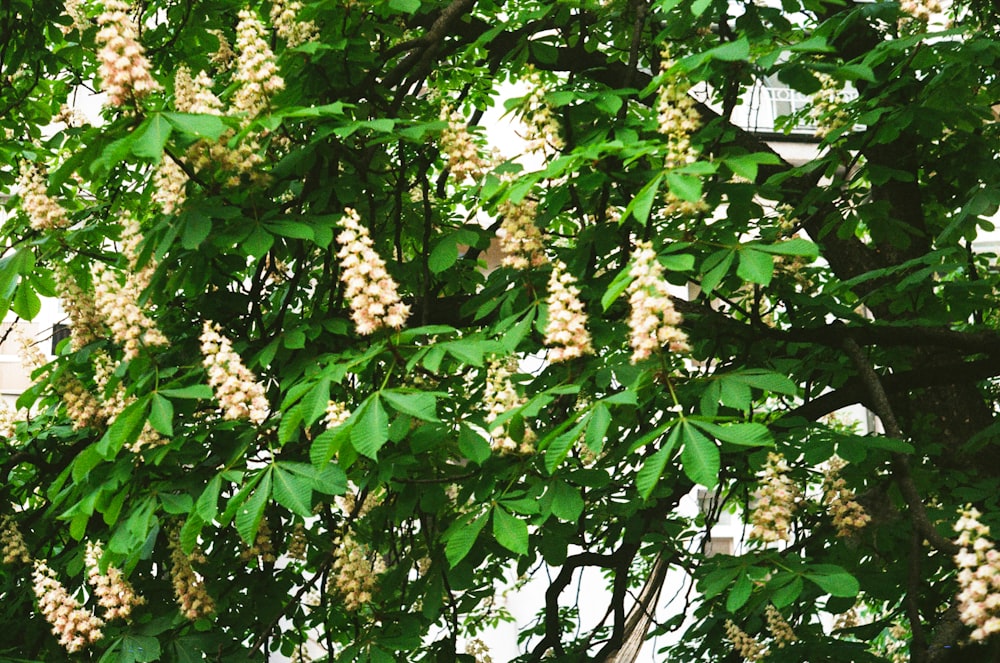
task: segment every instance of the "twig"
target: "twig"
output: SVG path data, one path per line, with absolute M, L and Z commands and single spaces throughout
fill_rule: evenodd
M 914 523 L 917 529 L 934 547 L 942 552 L 953 555 L 959 551 L 958 546 L 937 532 L 930 520 L 912 478 L 908 457 L 901 453 L 893 453 L 892 458 L 892 466 L 895 479 L 908 506 Z M 871 408 L 882 421 L 888 436 L 898 439 L 905 439 L 879 376 L 874 370 L 860 347 L 849 335 L 843 342 L 845 350 L 857 369 L 862 383 L 868 392 L 871 400 Z

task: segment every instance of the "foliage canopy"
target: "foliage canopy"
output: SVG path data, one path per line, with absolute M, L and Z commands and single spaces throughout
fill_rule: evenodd
M 7 0 L 0 11 L 0 183 L 11 193 L 0 261 L 0 307 L 30 321 L 46 297 L 62 296 L 73 330 L 53 361 L 39 363 L 0 448 L 5 561 L 0 573 L 1 655 L 13 660 L 249 661 L 311 641 L 333 661 L 473 661 L 469 639 L 503 616 L 493 599 L 507 572 L 551 571 L 537 622 L 521 632 L 522 661 L 622 661 L 647 631 L 663 636 L 669 660 L 736 661 L 734 626 L 770 644 L 767 661 L 940 661 L 998 656 L 989 638 L 977 640 L 960 592 L 953 524 L 968 503 L 998 526 L 1000 450 L 994 421 L 1000 360 L 994 259 L 972 245 L 1000 204 L 997 17 L 992 5 L 955 3 L 946 14 L 916 3 L 785 0 L 779 6 L 726 0 L 368 1 L 149 0 L 138 4 Z M 822 134 L 806 159 L 790 163 L 762 136 L 731 121 L 755 84 L 767 78 L 811 99 L 787 123 L 818 125 Z M 106 617 L 101 638 L 68 655 L 32 592 L 32 560 L 40 560 L 85 609 Z M 765 498 L 797 495 L 790 523 L 731 555 L 708 556 L 704 537 L 723 508 L 762 518 Z M 686 615 L 661 623 L 643 618 L 667 568 L 685 570 L 696 584 Z M 600 624 L 581 624 L 572 582 L 593 567 L 607 578 L 607 614 Z M 144 600 L 124 619 L 106 616 L 90 577 L 112 578 L 115 568 Z M 493 107 L 521 119 L 524 138 L 490 152 L 479 121 Z M 827 415 L 859 402 L 879 416 L 884 433 L 861 434 Z M 98 86 L 109 92 L 100 120 L 83 121 L 66 109 Z M 693 518 L 677 510 L 680 500 L 698 485 L 717 491 L 713 507 Z M 864 515 L 853 527 L 831 519 L 837 504 Z M 780 648 L 775 608 L 798 637 Z M 848 462 L 837 478 L 823 472 L 835 455 Z M 489 263 L 499 231 L 505 264 Z

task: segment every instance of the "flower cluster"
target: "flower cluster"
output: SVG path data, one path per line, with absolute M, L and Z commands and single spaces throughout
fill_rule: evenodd
M 668 75 L 657 96 L 657 120 L 658 131 L 665 136 L 667 149 L 666 168 L 671 169 L 683 167 L 697 160 L 698 153 L 690 141 L 690 137 L 700 126 L 700 117 L 693 99 L 689 96 L 690 84 L 686 82 L 677 80 L 676 76 Z M 661 71 L 666 73 L 674 64 L 666 51 L 660 65 Z
M 246 114 L 246 119 L 250 120 L 261 114 L 268 105 L 270 97 L 284 88 L 284 81 L 278 73 L 275 55 L 268 44 L 266 31 L 262 23 L 252 11 L 245 9 L 239 12 L 239 22 L 236 29 L 237 39 L 236 43 L 237 57 L 234 79 L 240 84 L 233 98 L 233 104 L 236 111 Z
M 925 24 L 929 22 L 934 14 L 938 14 L 942 12 L 942 4 L 937 0 L 902 0 L 900 4 L 901 11 L 918 21 Z
M 333 572 L 330 577 L 330 590 L 339 595 L 348 611 L 355 612 L 370 602 L 377 587 L 378 575 L 385 571 L 385 566 L 378 554 L 371 552 L 365 544 L 357 542 L 351 535 L 345 535 L 338 542 L 332 567 Z
M 78 350 L 91 343 L 100 339 L 104 321 L 98 313 L 96 304 L 91 293 L 85 290 L 71 271 L 65 265 L 61 264 L 55 267 L 54 272 L 57 292 L 63 308 L 69 317 L 71 346 L 74 350 Z
M 566 269 L 566 265 L 560 261 L 556 261 L 549 279 L 547 300 L 548 316 L 544 341 L 546 345 L 555 346 L 549 354 L 549 360 L 553 362 L 565 361 L 588 354 L 594 354 L 590 334 L 586 327 L 586 317 L 576 284 L 576 280 Z
M 836 79 L 826 75 L 820 75 L 821 88 L 813 97 L 813 104 L 809 114 L 810 119 L 815 123 L 816 127 L 815 133 L 817 137 L 824 138 L 846 126 L 851 122 L 844 105 L 845 98 Z
M 150 62 L 145 58 L 143 46 L 137 41 L 137 26 L 128 14 L 129 4 L 122 0 L 105 0 L 105 10 L 97 19 L 100 29 L 95 37 L 100 45 L 99 58 L 101 63 L 99 72 L 102 90 L 107 93 L 111 104 L 115 106 L 123 106 L 129 98 L 138 99 L 162 88 L 152 77 L 150 71 Z
M 364 517 L 383 502 L 381 494 L 373 494 L 370 492 L 361 497 L 358 487 L 353 482 L 349 482 L 346 492 L 342 495 L 335 498 L 336 503 L 340 511 L 345 518 L 354 519 L 359 519 Z M 359 509 L 358 500 L 360 496 L 362 500 Z
M 48 195 L 46 179 L 42 167 L 23 161 L 17 183 L 18 190 L 21 198 L 21 208 L 29 218 L 31 227 L 37 230 L 49 230 L 63 228 L 69 225 L 69 219 L 63 207 L 54 199 Z
M 251 131 L 231 148 L 230 144 L 235 132 L 229 128 L 215 141 L 203 140 L 195 142 L 188 150 L 186 156 L 192 167 L 198 171 L 217 168 L 224 172 L 236 171 L 226 182 L 232 186 L 237 186 L 245 174 L 253 181 L 262 181 L 268 179 L 260 167 L 264 160 L 260 153 L 261 146 L 257 134 Z M 212 90 L 214 82 L 204 70 L 192 79 L 190 71 L 182 67 L 175 76 L 175 107 L 178 111 L 215 115 L 221 115 L 225 112 L 223 103 Z M 181 203 L 175 202 L 175 207 Z
M 223 418 L 231 420 L 249 419 L 254 424 L 263 424 L 269 413 L 269 404 L 266 398 L 264 388 L 244 365 L 241 358 L 233 349 L 230 340 L 222 335 L 219 327 L 210 322 L 205 321 L 200 339 L 204 365 L 207 370 L 210 384 L 214 390 L 223 412 Z
M 80 380 L 67 371 L 60 376 L 54 385 L 66 406 L 67 414 L 73 422 L 74 429 L 78 430 L 100 424 L 104 420 L 102 404 L 84 385 Z M 32 339 L 28 337 L 20 327 L 15 327 L 15 334 L 19 347 L 19 356 L 23 365 L 30 373 L 47 364 L 47 359 Z
M 219 45 L 215 52 L 213 52 L 210 58 L 211 63 L 220 69 L 225 70 L 229 68 L 236 55 L 224 33 L 220 30 L 209 30 L 208 32 L 217 38 Z
M 480 156 L 478 147 L 468 129 L 464 117 L 458 112 L 446 105 L 441 108 L 440 119 L 448 122 L 448 126 L 441 132 L 440 145 L 441 150 L 447 158 L 448 167 L 457 182 L 461 183 L 470 178 L 474 180 L 482 176 L 489 164 Z
M 66 407 L 67 414 L 72 421 L 74 429 L 79 430 L 86 428 L 99 426 L 105 419 L 101 403 L 97 397 L 89 391 L 81 381 L 74 376 L 67 374 L 61 378 L 57 387 L 61 393 L 62 399 Z
M 32 559 L 19 529 L 14 519 L 10 515 L 5 515 L 0 518 L 0 553 L 2 553 L 2 562 L 9 565 L 21 563 L 30 564 Z
M 255 558 L 260 560 L 265 563 L 272 563 L 276 561 L 276 557 L 272 540 L 272 532 L 266 517 L 261 519 L 253 545 L 248 547 L 241 552 L 240 556 L 240 560 L 245 562 Z
M 486 423 L 490 426 L 501 414 L 525 404 L 526 400 L 517 393 L 510 379 L 516 370 L 516 361 L 513 357 L 505 359 L 496 359 L 489 361 L 487 368 L 484 401 L 487 408 Z M 507 426 L 490 427 L 489 433 L 492 439 L 492 448 L 502 453 L 517 451 L 521 453 L 532 453 L 535 434 L 526 425 L 520 445 L 512 438 Z
M 960 621 L 974 629 L 970 637 L 974 640 L 982 640 L 1000 631 L 1000 554 L 989 537 L 989 527 L 980 522 L 981 513 L 969 505 L 962 512 L 953 529 L 959 534 L 956 543 L 961 548 L 953 560 L 959 569 L 958 580 L 960 590 L 958 597 Z
M 845 537 L 853 535 L 868 524 L 870 517 L 856 500 L 854 491 L 847 487 L 846 481 L 839 475 L 846 462 L 835 456 L 830 459 L 828 467 L 824 473 L 824 478 L 822 486 L 823 494 L 822 500 L 831 515 L 839 537 Z
M 212 92 L 213 81 L 203 69 L 196 77 L 192 78 L 190 70 L 186 66 L 181 66 L 175 75 L 175 107 L 178 111 L 214 115 L 223 115 L 223 102 Z
M 755 505 L 750 515 L 751 530 L 749 537 L 766 543 L 780 541 L 789 541 L 792 517 L 797 505 L 796 501 L 799 495 L 799 491 L 788 475 L 789 469 L 788 463 L 780 453 L 768 453 L 766 464 L 760 475 L 760 484 L 753 494 Z
M 8 405 L 6 401 L 0 398 L 0 436 L 10 440 L 14 438 L 16 430 L 17 423 L 25 420 L 26 410 L 16 411 Z
M 150 284 L 157 265 L 153 257 L 148 257 L 145 263 L 140 264 L 140 250 L 144 239 L 139 222 L 132 215 L 125 215 L 122 219 L 122 252 L 128 260 L 128 266 L 132 273 L 131 277 L 134 281 L 136 290 L 140 293 L 146 290 Z
M 103 550 L 99 543 L 88 542 L 86 547 L 85 560 L 88 582 L 93 588 L 99 604 L 105 611 L 105 617 L 109 620 L 120 618 L 129 620 L 134 608 L 146 602 L 142 597 L 137 595 L 131 585 L 124 577 L 120 570 L 112 566 L 108 566 L 106 572 L 102 573 L 100 569 L 100 560 L 103 555 Z
M 783 617 L 774 605 L 768 604 L 765 610 L 765 615 L 767 623 L 768 629 L 774 639 L 776 646 L 780 649 L 793 642 L 797 641 L 798 639 L 791 626 Z
M 503 257 L 502 264 L 517 269 L 525 269 L 529 267 L 537 267 L 547 263 L 542 234 L 535 222 L 537 211 L 537 202 L 526 199 L 519 203 L 504 202 L 498 210 L 502 218 L 501 226 L 497 232 Z
M 725 623 L 726 636 L 732 645 L 734 650 L 745 659 L 751 663 L 755 663 L 762 660 L 767 654 L 766 648 L 759 642 L 740 628 L 731 620 L 727 619 Z
M 23 366 L 31 373 L 40 368 L 49 362 L 42 351 L 32 338 L 29 337 L 20 325 L 15 328 L 15 337 L 18 343 L 18 354 Z
M 560 151 L 566 145 L 560 135 L 561 128 L 551 106 L 544 98 L 545 92 L 544 86 L 538 73 L 533 68 L 529 67 L 526 83 L 531 87 L 530 91 L 523 101 L 524 112 L 523 119 L 526 125 L 526 132 L 524 138 L 528 142 L 527 152 L 543 152 L 550 148 Z
M 94 284 L 94 299 L 98 313 L 103 317 L 115 341 L 123 346 L 125 359 L 133 359 L 139 356 L 141 346 L 164 346 L 168 344 L 167 338 L 160 332 L 155 323 L 138 304 L 143 287 L 134 274 L 126 274 L 124 284 L 119 280 L 118 276 L 103 263 L 95 263 L 92 269 Z
M 327 406 L 324 418 L 324 422 L 327 428 L 335 428 L 346 422 L 350 416 L 350 412 L 342 402 L 330 400 Z
M 178 530 L 170 533 L 171 565 L 171 576 L 176 598 L 183 616 L 191 621 L 210 617 L 215 611 L 214 601 L 208 592 L 201 577 L 194 570 L 192 562 L 205 562 L 204 556 L 197 550 L 190 556 L 184 553 L 180 544 Z
M 88 27 L 91 25 L 91 20 L 86 14 L 81 0 L 65 0 L 64 5 L 64 13 L 72 19 L 72 23 L 69 29 L 63 29 L 65 34 L 70 30 L 75 29 L 82 33 Z
M 154 191 L 152 195 L 153 201 L 159 204 L 164 214 L 170 215 L 183 206 L 186 199 L 186 188 L 188 177 L 181 167 L 171 158 L 164 158 L 154 172 Z
M 305 560 L 307 556 L 307 534 L 304 522 L 300 521 L 295 523 L 290 538 L 287 549 L 287 553 L 290 558 L 300 560 Z
M 690 352 L 686 335 L 678 326 L 682 321 L 682 317 L 675 309 L 666 282 L 663 277 L 663 269 L 650 243 L 638 241 L 631 268 L 632 281 L 627 289 L 631 311 L 629 319 L 630 343 L 632 350 L 631 362 L 635 363 L 649 357 L 665 345 L 673 352 Z
M 34 564 L 33 579 L 33 590 L 38 601 L 39 610 L 51 625 L 53 634 L 58 637 L 60 644 L 70 653 L 76 652 L 100 640 L 103 636 L 101 629 L 104 625 L 103 621 L 82 607 L 57 579 L 55 573 L 44 560 L 36 560 Z
M 481 639 L 473 638 L 468 643 L 465 648 L 466 655 L 473 656 L 476 663 L 492 663 L 492 659 L 489 648 Z
M 66 104 L 62 104 L 58 113 L 53 117 L 53 121 L 65 123 L 67 127 L 82 127 L 88 125 L 89 121 L 85 114 L 79 109 Z
M 318 35 L 318 29 L 312 21 L 298 21 L 298 16 L 302 9 L 302 3 L 296 0 L 275 0 L 272 5 L 270 16 L 271 21 L 279 37 L 285 40 L 288 47 L 292 48 L 314 40 Z
M 397 292 L 397 284 L 387 272 L 384 262 L 375 250 L 367 228 L 363 226 L 357 212 L 348 207 L 339 224 L 342 230 L 336 237 L 340 249 L 337 255 L 341 265 L 341 280 L 346 284 L 345 297 L 349 303 L 357 332 L 362 335 L 368 335 L 383 327 L 399 329 L 404 325 L 410 313 L 409 306 L 402 303 Z

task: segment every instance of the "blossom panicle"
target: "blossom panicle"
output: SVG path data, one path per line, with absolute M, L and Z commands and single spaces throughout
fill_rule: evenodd
M 397 290 L 397 284 L 388 273 L 384 261 L 375 250 L 367 228 L 361 222 L 360 215 L 353 209 L 347 208 L 339 224 L 342 231 L 335 237 L 340 248 L 337 254 L 341 267 L 341 281 L 346 285 L 344 294 L 352 311 L 351 316 L 358 334 L 367 335 L 385 327 L 397 329 L 403 327 L 410 313 L 409 306 L 401 302 Z

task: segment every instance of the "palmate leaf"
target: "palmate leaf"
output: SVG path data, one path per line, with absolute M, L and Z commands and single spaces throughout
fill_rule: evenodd
M 350 437 L 353 447 L 362 455 L 375 460 L 378 452 L 389 439 L 389 427 L 388 416 L 377 394 L 369 398 L 361 408 L 361 413 L 351 429 Z
M 511 514 L 498 505 L 493 511 L 493 533 L 498 542 L 504 547 L 518 555 L 525 555 L 528 551 L 528 541 L 529 537 L 527 525 L 524 521 Z
M 480 533 L 485 526 L 489 516 L 488 510 L 470 521 L 466 516 L 454 522 L 445 534 L 446 541 L 445 552 L 446 559 L 451 567 L 455 567 L 467 556 L 478 538 Z
M 675 449 L 681 438 L 681 425 L 674 425 L 670 430 L 670 434 L 662 447 L 649 458 L 645 462 L 636 475 L 636 486 L 640 495 L 645 499 L 649 499 Z
M 708 438 L 687 421 L 683 421 L 679 426 L 683 443 L 681 458 L 685 474 L 694 482 L 710 489 L 717 485 L 721 461 L 719 450 L 715 442 Z

